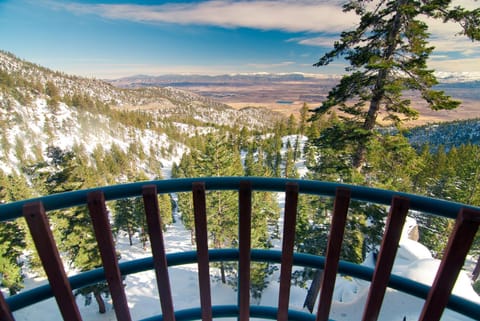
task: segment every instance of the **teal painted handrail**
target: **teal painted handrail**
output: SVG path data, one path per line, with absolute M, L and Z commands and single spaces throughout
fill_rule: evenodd
M 12 312 L 28 306 L 50 298 L 53 296 L 50 285 L 47 284 L 27 291 L 22 292 L 6 299 Z M 390 276 L 389 287 L 414 296 L 424 299 L 426 298 L 430 287 L 424 284 L 399 276 L 393 274 Z M 451 295 L 447 308 L 467 316 L 476 319 L 480 319 L 480 305 L 455 295 Z M 105 280 L 103 268 L 98 268 L 69 277 L 69 279 L 72 289 L 76 289 Z M 340 260 L 339 269 L 339 273 L 347 275 L 367 281 L 371 281 L 373 274 L 373 268 Z M 127 275 L 141 272 L 153 269 L 153 257 L 149 257 L 120 263 L 120 269 L 123 275 Z M 294 265 L 305 267 L 318 268 L 323 268 L 325 260 L 323 256 L 317 256 L 308 254 L 294 253 Z M 188 251 L 184 252 L 167 254 L 168 266 L 175 266 L 192 263 L 196 263 L 197 256 L 195 251 Z M 277 250 L 267 250 L 253 249 L 251 255 L 252 261 L 265 262 L 281 263 L 281 252 Z M 213 249 L 209 251 L 209 259 L 212 262 L 225 261 L 234 261 L 239 259 L 239 249 Z
M 286 182 L 297 182 L 300 193 L 331 197 L 334 197 L 337 187 L 345 187 L 351 190 L 352 199 L 384 205 L 389 205 L 394 195 L 410 198 L 410 209 L 433 215 L 454 219 L 461 208 L 470 208 L 480 212 L 480 208 L 459 203 L 410 194 L 366 187 L 318 181 L 255 177 L 207 177 L 179 179 L 147 181 L 109 186 L 63 193 L 14 202 L 0 205 L 0 221 L 11 220 L 22 216 L 22 209 L 24 204 L 40 200 L 48 211 L 86 204 L 88 194 L 93 191 L 102 190 L 107 201 L 130 197 L 140 196 L 144 185 L 155 185 L 159 194 L 166 193 L 190 192 L 194 182 L 205 182 L 206 190 L 238 190 L 241 181 L 248 180 L 252 185 L 254 191 L 284 192 Z M 53 296 L 50 285 L 44 285 L 15 295 L 6 299 L 12 312 L 49 298 Z M 390 275 L 389 287 L 420 298 L 426 298 L 430 287 L 426 285 L 395 275 Z M 447 307 L 466 316 L 480 320 L 480 305 L 452 294 Z M 103 267 L 76 275 L 69 278 L 73 290 L 104 280 Z M 372 279 L 373 269 L 357 264 L 341 261 L 339 267 L 339 273 L 368 281 Z M 152 257 L 120 263 L 122 276 L 153 269 Z M 324 257 L 297 253 L 294 256 L 294 264 L 299 266 L 321 268 L 324 264 Z M 196 263 L 196 251 L 185 252 L 167 254 L 168 266 Z M 252 261 L 281 262 L 281 252 L 273 250 L 262 250 L 252 249 Z M 238 249 L 218 249 L 209 251 L 210 261 L 238 260 Z M 276 318 L 276 308 L 251 306 L 251 316 L 272 319 Z M 238 306 L 216 306 L 211 309 L 216 317 L 237 316 Z M 177 320 L 189 320 L 198 319 L 200 309 L 188 309 L 176 312 Z M 292 310 L 288 313 L 292 320 L 309 320 L 312 316 L 302 312 Z M 144 321 L 162 320 L 162 316 L 154 316 Z
M 241 181 L 248 180 L 252 185 L 254 191 L 284 192 L 286 182 L 294 182 L 299 184 L 299 193 L 334 197 L 337 187 L 344 187 L 351 190 L 352 199 L 386 205 L 390 205 L 392 196 L 397 195 L 406 197 L 410 199 L 410 209 L 430 214 L 454 219 L 461 208 L 469 208 L 479 211 L 480 207 L 477 207 L 455 202 L 431 198 L 417 195 L 368 187 L 319 181 L 276 178 L 252 177 L 206 177 L 163 180 L 146 181 L 108 186 L 49 195 L 0 205 L 0 221 L 10 220 L 21 217 L 23 204 L 41 200 L 46 211 L 54 210 L 86 204 L 88 193 L 98 190 L 102 190 L 106 201 L 130 197 L 141 196 L 143 185 L 155 185 L 159 194 L 166 193 L 191 192 L 192 182 L 205 182 L 206 190 L 238 190 Z

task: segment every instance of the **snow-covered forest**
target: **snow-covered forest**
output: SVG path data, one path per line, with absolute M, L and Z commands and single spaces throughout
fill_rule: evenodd
M 305 105 L 299 115 L 287 118 L 263 108 L 236 109 L 188 92 L 170 88 L 119 89 L 102 81 L 66 75 L 21 60 L 6 52 L 0 52 L 0 201 L 6 202 L 66 191 L 150 179 L 210 176 L 248 176 L 281 177 L 328 180 L 396 190 L 480 205 L 479 181 L 480 153 L 474 127 L 468 121 L 415 129 L 406 135 L 400 131 L 377 131 L 379 139 L 367 146 L 362 174 L 351 169 L 351 160 L 345 155 L 349 147 L 331 138 L 343 131 L 340 115 L 333 111 L 311 120 L 310 106 Z M 452 221 L 412 213 L 410 228 L 418 228 L 418 237 L 410 239 L 406 230 L 396 262 L 395 273 L 430 283 L 452 225 Z M 0 270 L 2 291 L 8 296 L 45 281 L 24 222 L 19 220 L 0 224 Z M 90 245 L 95 241 L 89 231 L 88 216 L 84 208 L 56 213 L 51 217 L 55 235 L 70 274 L 100 266 L 98 254 Z M 368 205 L 368 212 L 359 204 L 350 214 L 342 259 L 372 265 L 370 254 L 379 244 L 386 211 L 384 207 Z M 123 260 L 149 256 L 143 216 L 137 198 L 109 203 L 117 244 Z M 324 255 L 331 203 L 306 196 L 300 200 L 297 251 Z M 161 195 L 168 252 L 193 249 L 191 235 L 193 222 L 190 195 Z M 256 193 L 253 200 L 254 222 L 253 245 L 258 248 L 277 247 L 283 202 L 282 194 Z M 227 192 L 211 196 L 210 203 L 220 212 L 210 209 L 209 218 L 213 247 L 234 247 L 236 228 L 232 224 L 238 211 L 235 196 Z M 158 298 L 153 271 L 126 277 L 126 289 L 134 318 L 138 319 L 157 313 Z M 339 276 L 332 316 L 337 320 L 355 320 L 359 305 L 364 302 L 368 284 Z M 259 264 L 252 267 L 252 297 L 257 304 L 276 305 L 278 270 L 274 265 Z M 81 308 L 86 320 L 113 320 L 114 316 L 103 283 L 78 292 L 77 301 L 91 303 Z M 172 268 L 171 275 L 176 285 L 174 301 L 177 308 L 189 307 L 197 299 L 195 266 Z M 235 276 L 235 266 L 215 264 L 214 304 L 235 303 L 236 296 L 232 286 Z M 385 321 L 389 314 L 410 320 L 417 317 L 420 301 L 390 290 L 386 299 Z M 469 262 L 455 292 L 480 302 L 473 289 L 480 287 L 474 269 L 480 253 L 480 239 L 471 249 Z M 299 269 L 294 272 L 293 305 L 301 309 L 315 271 Z M 16 312 L 16 320 L 30 320 L 34 314 L 46 320 L 60 319 L 52 299 L 30 309 Z M 440 127 L 456 133 L 459 138 L 448 136 L 454 143 L 442 146 L 442 133 L 433 140 L 431 132 Z M 106 301 L 106 313 L 99 313 L 92 296 Z M 447 314 L 445 320 L 460 320 L 457 314 Z

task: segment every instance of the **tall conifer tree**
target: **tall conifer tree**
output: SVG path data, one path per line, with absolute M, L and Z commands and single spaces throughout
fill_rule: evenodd
M 380 114 L 394 124 L 398 124 L 403 120 L 417 117 L 418 111 L 411 106 L 411 101 L 403 96 L 404 91 L 417 91 L 430 108 L 435 110 L 456 108 L 460 103 L 440 91 L 431 88 L 438 83 L 432 69 L 427 68 L 427 61 L 434 48 L 428 44 L 428 26 L 421 18 L 428 17 L 459 23 L 462 28 L 462 33 L 473 40 L 480 40 L 480 9 L 469 11 L 459 7 L 451 8 L 452 0 L 400 0 L 390 1 L 382 0 L 370 1 L 350 0 L 343 6 L 344 12 L 354 12 L 361 18 L 356 30 L 342 32 L 340 40 L 335 42 L 334 49 L 322 56 L 314 66 L 323 66 L 342 56 L 349 62 L 348 74 L 343 77 L 338 85 L 331 90 L 327 98 L 320 107 L 315 110 L 317 117 L 336 106 L 346 114 L 343 138 L 355 146 L 351 158 L 352 166 L 360 171 L 364 165 L 367 148 Z

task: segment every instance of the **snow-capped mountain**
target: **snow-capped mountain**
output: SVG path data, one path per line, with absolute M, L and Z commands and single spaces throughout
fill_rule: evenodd
M 473 81 L 480 81 L 480 72 L 445 72 L 437 71 L 439 72 L 435 72 L 435 75 L 440 82 L 443 83 L 470 82 Z

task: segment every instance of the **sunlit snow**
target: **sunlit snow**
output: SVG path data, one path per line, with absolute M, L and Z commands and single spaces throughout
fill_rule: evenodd
M 412 219 L 407 219 L 392 273 L 431 285 L 440 261 L 432 258 L 430 251 L 418 242 L 408 239 L 408 231 L 417 223 Z M 132 317 L 136 320 L 160 314 L 161 310 L 154 271 L 148 271 L 127 276 L 125 282 L 125 289 Z M 337 276 L 330 319 L 341 321 L 359 321 L 368 294 L 369 282 L 361 280 Z M 196 263 L 181 266 L 169 268 L 174 306 L 178 310 L 200 306 Z M 417 320 L 423 304 L 422 300 L 392 289 L 387 289 L 379 320 L 388 321 Z M 181 221 L 181 213 L 174 212 L 176 222 L 169 226 L 164 236 L 168 253 L 187 251 L 195 249 L 190 240 L 190 232 L 185 229 Z M 62 320 L 54 299 L 50 299 L 15 312 L 14 315 L 17 321 L 38 320 Z M 211 267 L 212 291 L 212 304 L 216 305 L 237 304 L 237 292 L 229 286 L 218 281 L 218 271 Z M 110 299 L 106 297 L 107 309 L 106 314 L 99 314 L 95 301 L 85 307 L 83 297 L 79 296 L 77 300 L 84 320 L 112 321 L 116 319 Z M 126 235 L 120 235 L 116 244 L 124 261 L 151 256 L 150 248 L 144 249 L 138 238 L 133 246 L 129 246 Z M 269 285 L 263 292 L 261 300 L 255 303 L 266 306 L 278 306 L 279 271 L 269 277 Z M 467 273 L 462 271 L 454 288 L 453 293 L 480 304 L 480 298 L 473 290 Z M 290 305 L 292 309 L 304 310 L 303 305 L 308 289 L 292 286 L 291 291 Z M 442 321 L 453 321 L 472 320 L 456 313 L 446 310 L 443 315 Z M 27 289 L 46 282 L 40 279 L 26 280 Z M 372 255 L 368 255 L 363 265 L 374 267 Z M 302 160 L 296 164 L 300 173 L 306 172 Z M 284 193 L 279 193 L 279 205 L 284 208 Z M 293 144 L 297 137 L 285 137 L 284 146 L 289 139 Z M 161 160 L 170 167 L 172 160 Z M 299 141 L 304 145 L 306 138 L 300 137 Z M 280 248 L 281 242 L 275 242 L 275 247 Z M 165 170 L 165 177 L 169 177 L 169 171 Z M 284 222 L 280 218 L 279 225 Z

